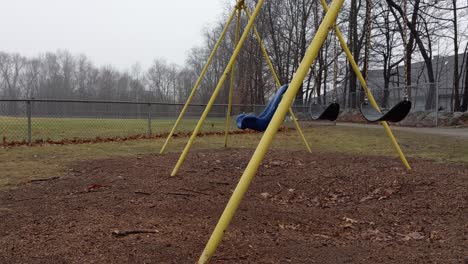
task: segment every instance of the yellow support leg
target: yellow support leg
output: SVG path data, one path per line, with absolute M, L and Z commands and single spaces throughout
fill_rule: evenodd
M 330 27 L 335 23 L 339 11 L 345 0 L 334 0 L 331 5 L 330 10 L 326 15 L 321 24 L 299 67 L 282 99 L 274 116 L 255 151 L 241 178 L 215 228 L 205 248 L 198 261 L 199 264 L 207 264 L 216 250 L 240 203 L 259 167 L 264 157 L 270 146 L 272 141 L 280 126 L 301 85 L 326 38 Z
M 178 127 L 180 122 L 184 115 L 196 92 L 202 80 L 218 49 L 222 40 L 223 40 L 230 25 L 238 9 L 236 5 L 236 7 L 231 14 L 223 30 L 212 51 L 209 57 L 207 62 L 204 67 L 193 88 L 187 100 L 176 121 L 160 151 L 160 155 L 164 153 L 167 147 L 170 140 Z
M 367 84 L 359 69 L 359 68 L 352 55 L 340 30 L 336 24 L 335 26 L 336 34 L 345 53 L 348 59 L 351 64 L 354 71 L 357 76 L 359 81 L 361 85 L 364 89 L 370 102 L 374 108 L 380 112 L 380 110 L 371 92 L 368 88 Z M 391 130 L 387 122 L 383 121 L 381 123 L 383 126 L 387 135 L 390 139 L 392 143 L 406 169 L 411 170 L 411 167 L 408 162 L 398 143 Z M 328 12 L 328 6 L 325 0 L 320 0 L 323 7 L 326 12 Z
M 253 30 L 264 57 L 270 70 L 272 74 L 276 84 L 278 87 L 282 86 L 282 85 L 275 70 L 271 60 L 256 27 L 254 25 Z M 291 108 L 289 108 L 289 112 L 293 121 L 294 124 L 308 152 L 310 153 L 312 152 L 309 144 L 306 139 L 304 134 Z M 248 18 L 250 18 L 250 13 L 245 5 L 244 4 L 243 8 Z
M 228 141 L 230 124 L 231 120 L 232 102 L 233 90 L 235 79 L 235 61 L 234 64 L 231 70 L 230 85 L 229 91 L 228 106 L 226 117 L 225 130 L 224 147 L 228 147 Z M 241 14 L 241 10 L 239 6 L 237 14 L 236 26 L 235 37 L 235 45 L 237 45 L 239 41 L 240 25 Z
M 199 121 L 181 155 L 170 176 L 175 176 L 180 168 L 188 153 L 192 145 L 208 114 L 228 75 L 244 43 L 247 38 L 257 16 L 265 0 L 259 0 L 256 7 L 254 12 L 247 25 L 242 35 L 240 40 L 233 53 L 231 57 L 226 68 L 221 76 L 217 86 L 214 91 Z
M 306 148 L 309 153 L 312 153 L 312 151 L 308 142 L 307 141 L 303 132 L 299 125 L 299 124 L 292 109 L 290 107 L 288 110 L 294 124 Z

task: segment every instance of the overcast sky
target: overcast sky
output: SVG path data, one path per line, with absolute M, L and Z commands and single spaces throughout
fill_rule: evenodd
M 164 58 L 171 62 L 183 64 L 188 50 L 192 47 L 201 44 L 201 37 L 203 28 L 213 24 L 222 14 L 227 0 L 0 0 L 1 6 L 0 25 L 0 51 L 11 52 L 17 52 L 26 56 L 34 56 L 41 53 L 63 49 L 69 50 L 73 54 L 84 53 L 98 66 L 110 64 L 122 70 L 127 69 L 136 62 L 140 62 L 143 67 L 148 67 L 154 58 Z

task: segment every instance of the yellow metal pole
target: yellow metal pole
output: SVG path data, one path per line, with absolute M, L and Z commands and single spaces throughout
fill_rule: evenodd
M 223 235 L 230 223 L 240 203 L 259 167 L 264 157 L 270 146 L 272 141 L 280 126 L 301 85 L 326 38 L 330 27 L 335 23 L 339 11 L 345 0 L 334 0 L 331 5 L 330 10 L 326 15 L 317 31 L 315 36 L 295 74 L 274 115 L 272 120 L 269 125 L 254 153 L 241 178 L 215 228 L 203 252 L 198 261 L 199 264 L 203 264 L 208 263 L 222 239 Z
M 242 35 L 240 40 L 233 53 L 230 59 L 226 68 L 221 76 L 217 86 L 214 91 L 204 111 L 185 148 L 171 174 L 171 176 L 175 176 L 180 168 L 188 153 L 196 137 L 208 114 L 228 75 L 244 43 L 247 38 L 257 16 L 265 0 L 259 0 L 252 16 L 249 20 L 247 25 Z
M 234 64 L 231 70 L 230 85 L 229 91 L 228 106 L 226 116 L 225 130 L 224 147 L 228 147 L 228 140 L 229 134 L 230 122 L 232 107 L 232 103 L 233 89 L 235 81 L 235 62 L 234 60 Z M 236 24 L 235 39 L 234 45 L 236 46 L 237 45 L 239 41 L 240 25 L 241 14 L 241 10 L 240 5 L 238 8 Z
M 336 34 L 345 53 L 355 73 L 356 74 L 361 85 L 364 89 L 370 102 L 375 109 L 380 112 L 380 109 L 377 104 L 371 92 L 368 88 L 367 84 L 359 69 L 359 68 L 352 55 L 340 30 L 336 24 L 335 26 Z M 383 126 L 387 135 L 390 139 L 402 162 L 407 169 L 411 171 L 411 167 L 408 162 L 398 143 L 391 130 L 387 122 L 383 121 L 381 123 Z M 325 0 L 320 0 L 323 7 L 326 12 L 328 12 L 328 6 Z
M 271 60 L 265 47 L 256 27 L 255 25 L 254 28 L 254 33 L 259 44 L 266 61 L 275 81 L 277 86 L 279 87 L 282 85 L 275 70 Z M 305 146 L 309 153 L 311 153 L 312 152 L 309 144 L 306 139 L 304 134 L 298 123 L 296 118 L 291 108 L 289 108 L 289 113 L 300 136 L 303 141 Z M 243 8 L 248 18 L 250 18 L 250 13 L 245 5 L 244 6 Z
M 166 140 L 163 146 L 160 151 L 160 155 L 164 153 L 167 147 L 170 140 L 178 127 L 180 122 L 186 111 L 196 92 L 201 82 L 219 47 L 221 42 L 224 38 L 227 31 L 238 9 L 236 5 L 236 7 L 231 14 L 223 30 L 212 51 L 209 57 L 207 62 L 204 67 L 193 88 L 184 106 L 177 119 Z
M 306 148 L 309 153 L 312 153 L 312 151 L 309 144 L 306 139 L 304 134 L 300 127 L 296 117 L 291 108 L 288 109 L 290 115 L 299 134 L 302 139 L 304 144 Z

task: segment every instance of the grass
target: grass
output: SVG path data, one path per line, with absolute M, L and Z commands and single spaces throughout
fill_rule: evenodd
M 0 159 L 2 163 L 2 169 L 0 173 L 0 187 L 13 186 L 34 179 L 58 176 L 64 173 L 70 163 L 87 160 L 120 156 L 131 156 L 158 153 L 164 141 L 162 138 L 155 140 L 142 140 L 91 144 L 69 145 L 50 145 L 31 147 L 20 147 L 0 149 Z M 334 152 L 338 154 L 343 153 L 357 155 L 384 155 L 396 158 L 396 154 L 382 128 L 362 128 L 327 126 L 306 127 L 304 132 L 312 147 L 314 152 Z M 394 131 L 407 157 L 412 158 L 427 158 L 439 162 L 447 162 L 468 163 L 468 140 L 441 136 Z M 281 132 L 276 136 L 272 145 L 273 149 L 303 150 L 304 146 L 298 136 L 296 131 Z M 263 134 L 254 134 L 234 135 L 230 137 L 230 145 L 237 148 L 254 149 Z M 215 136 L 197 138 L 193 147 L 194 150 L 213 149 L 219 149 L 223 147 L 223 137 Z M 169 151 L 176 152 L 181 152 L 188 138 L 176 138 L 171 141 Z M 304 155 L 308 155 L 305 151 Z
M 105 118 L 101 119 L 85 118 L 33 118 L 31 124 L 31 130 L 32 140 L 42 139 L 44 140 L 48 139 L 56 141 L 64 139 L 83 138 L 87 139 L 99 137 L 101 138 L 116 137 L 124 137 L 133 135 L 144 134 L 148 132 L 148 119 L 113 119 Z M 0 137 L 6 139 L 6 141 L 23 141 L 27 140 L 27 118 L 0 117 Z M 152 119 L 151 126 L 152 133 L 158 134 L 170 132 L 175 120 L 171 119 Z M 224 130 L 224 118 L 211 118 L 206 121 L 201 130 L 204 132 L 216 132 Z M 190 132 L 197 125 L 198 119 L 185 119 L 180 123 L 178 131 L 183 132 Z

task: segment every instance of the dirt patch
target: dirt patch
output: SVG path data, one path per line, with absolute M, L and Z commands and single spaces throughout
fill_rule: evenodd
M 261 167 L 211 263 L 465 263 L 468 259 L 468 165 L 442 164 L 424 160 L 409 160 L 415 170 L 407 173 L 397 159 L 386 157 L 371 157 L 317 153 L 270 151 Z M 107 159 L 75 164 L 70 169 L 69 175 L 57 179 L 35 182 L 10 190 L 0 192 L 0 263 L 193 263 L 197 260 L 251 155 L 251 151 L 233 149 L 191 153 L 177 177 L 168 176 L 178 157 L 174 154 L 163 156 L 154 155 L 130 158 Z M 134 234 L 130 231 L 147 231 Z

